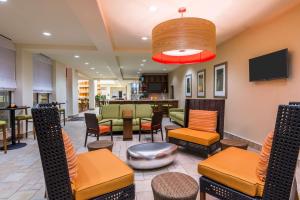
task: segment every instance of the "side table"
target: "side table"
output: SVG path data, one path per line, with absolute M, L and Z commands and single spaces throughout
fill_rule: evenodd
M 95 141 L 87 144 L 88 151 L 92 151 L 106 148 L 107 149 L 111 151 L 112 151 L 113 146 L 113 142 L 108 140 L 98 140 L 100 141 Z
M 132 123 L 133 117 L 132 110 L 124 110 L 122 111 L 123 125 L 123 140 L 132 140 L 133 131 L 132 128 L 133 124 Z
M 151 183 L 152 188 L 154 196 L 154 200 L 196 200 L 199 189 L 198 184 L 193 178 L 185 174 L 177 172 L 169 172 L 167 173 L 161 174 L 154 177 Z
M 223 139 L 220 141 L 221 145 L 221 150 L 224 150 L 229 147 L 234 147 L 243 149 L 247 150 L 248 146 L 248 143 L 241 140 L 231 139 Z

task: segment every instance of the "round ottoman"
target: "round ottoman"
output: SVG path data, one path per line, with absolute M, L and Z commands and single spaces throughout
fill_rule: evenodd
M 197 182 L 191 177 L 185 174 L 177 172 L 170 172 L 162 174 L 161 174 L 153 178 L 151 184 L 153 192 L 154 198 L 154 200 L 177 200 L 175 199 L 182 200 L 196 200 L 199 189 Z
M 162 167 L 167 165 L 171 163 L 175 160 L 177 151 L 177 146 L 173 144 L 167 143 L 142 143 L 144 144 L 140 144 L 132 146 L 127 149 L 127 161 L 129 165 L 135 169 L 152 169 Z

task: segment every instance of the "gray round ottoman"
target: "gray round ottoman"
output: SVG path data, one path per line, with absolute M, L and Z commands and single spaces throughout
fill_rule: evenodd
M 144 144 L 140 144 L 132 146 L 127 149 L 127 161 L 129 165 L 135 169 L 150 169 L 159 168 L 168 165 L 174 161 L 176 157 L 177 147 L 175 144 L 167 143 L 142 143 Z

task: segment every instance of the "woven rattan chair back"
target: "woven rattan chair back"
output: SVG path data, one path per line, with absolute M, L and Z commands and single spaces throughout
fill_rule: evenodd
M 41 104 L 37 104 L 36 108 L 37 107 L 38 108 L 44 108 L 55 107 L 55 105 L 51 103 L 43 103 Z
M 289 105 L 300 105 L 300 102 L 289 102 Z
M 154 111 L 153 114 L 151 123 L 152 129 L 153 130 L 161 129 L 162 125 L 163 113 L 163 111 Z
M 96 116 L 96 114 L 90 113 L 85 113 L 84 116 L 85 114 L 85 119 L 86 127 L 89 133 L 93 133 L 97 134 L 99 133 L 99 129 L 98 120 Z
M 294 176 L 299 153 L 300 141 L 300 106 L 291 105 L 287 106 L 280 105 L 278 111 L 277 118 L 275 127 L 274 136 L 271 152 L 264 191 L 263 199 L 266 200 L 274 199 L 287 200 L 289 199 L 290 192 Z
M 58 109 L 55 106 L 50 108 L 33 108 L 32 111 L 33 120 L 37 137 L 44 175 L 46 185 L 47 195 L 49 200 L 53 200 L 62 199 L 69 200 L 73 199 L 68 169 L 66 157 L 62 135 L 60 122 Z

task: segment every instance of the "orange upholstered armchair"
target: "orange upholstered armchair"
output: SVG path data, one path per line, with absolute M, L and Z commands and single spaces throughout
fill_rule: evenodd
M 168 131 L 168 142 L 176 144 L 182 146 L 190 150 L 202 154 L 205 158 L 220 147 L 220 141 L 223 137 L 224 119 L 225 100 L 197 99 L 186 99 L 185 108 L 185 127 L 172 130 Z
M 205 200 L 207 193 L 219 199 L 260 200 L 289 200 L 290 196 L 291 188 L 295 173 L 298 158 L 300 143 L 300 106 L 293 105 L 287 106 L 282 104 L 278 109 L 277 118 L 274 131 L 270 132 L 264 143 L 260 154 L 254 152 L 232 147 L 226 149 L 218 153 L 199 163 L 198 167 L 198 171 L 202 176 L 200 179 L 200 199 Z
M 93 199 L 110 199 L 135 200 L 134 171 L 107 149 L 103 149 L 79 154 L 76 153 L 67 133 L 62 133 L 58 109 L 56 108 L 38 108 L 32 109 L 33 120 L 35 125 L 39 148 L 43 169 L 46 186 L 47 196 L 49 200 L 70 199 L 80 200 Z

